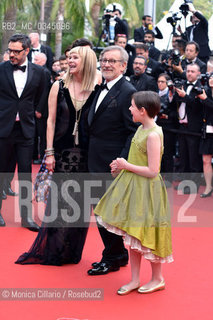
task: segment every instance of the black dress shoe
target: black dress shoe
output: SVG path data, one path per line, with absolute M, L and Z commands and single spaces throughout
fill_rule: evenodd
M 30 218 L 26 218 L 28 219 L 22 219 L 21 224 L 21 226 L 30 230 L 31 231 L 38 232 L 39 230 L 39 226 Z
M 2 200 L 6 200 L 7 198 L 7 196 L 4 190 L 2 192 Z
M 206 198 L 211 196 L 213 192 L 213 187 L 212 189 L 209 193 L 205 194 L 205 193 L 200 194 L 201 199 L 202 198 Z
M 6 225 L 4 220 L 0 212 L 0 227 L 2 227 Z
M 12 187 L 8 187 L 8 189 L 5 189 L 5 193 L 10 196 L 18 196 L 18 194 L 14 192 L 11 188 Z
M 88 270 L 88 275 L 104 275 L 109 273 L 110 272 L 118 271 L 121 268 L 118 266 L 112 266 L 106 263 L 102 263 L 96 268 L 95 268 Z
M 118 264 L 120 268 L 121 267 L 126 266 L 128 264 L 128 260 L 119 260 Z M 96 262 L 92 263 L 92 267 L 97 268 L 100 266 L 102 266 L 100 265 L 104 262 L 100 261 L 102 262 Z

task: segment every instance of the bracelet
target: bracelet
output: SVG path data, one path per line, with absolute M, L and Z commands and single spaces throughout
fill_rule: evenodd
M 54 153 L 50 154 L 46 154 L 45 152 L 46 158 L 53 156 L 54 158 Z
M 45 153 L 46 157 L 54 155 L 54 148 L 49 148 L 45 150 Z

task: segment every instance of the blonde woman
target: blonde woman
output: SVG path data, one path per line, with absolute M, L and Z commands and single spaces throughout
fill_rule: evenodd
M 78 192 L 74 193 L 72 187 L 68 188 L 64 191 L 63 186 L 71 181 L 75 181 L 79 179 L 79 172 L 87 172 L 87 148 L 88 144 L 87 127 L 87 112 L 93 98 L 93 90 L 95 85 L 97 60 L 94 51 L 87 47 L 75 47 L 70 51 L 68 62 L 69 68 L 63 80 L 57 81 L 52 86 L 49 97 L 49 115 L 47 123 L 47 135 L 46 166 L 49 171 L 55 172 L 53 175 L 53 181 L 57 184 L 58 195 L 51 190 L 51 195 L 48 200 L 45 214 L 46 222 L 55 209 L 51 203 L 51 199 L 57 199 L 56 203 L 58 208 L 56 218 L 51 224 L 44 222 L 34 243 L 29 252 L 22 255 L 16 263 L 23 264 L 34 264 L 61 265 L 65 263 L 78 263 L 80 260 L 88 229 L 88 216 L 86 220 L 84 214 L 84 210 L 80 210 L 80 214 L 77 220 L 76 213 L 68 201 L 72 198 L 80 206 L 83 201 L 81 198 L 83 192 Z M 67 113 L 62 121 L 58 121 L 61 105 L 66 100 Z M 76 184 L 81 185 L 78 180 Z

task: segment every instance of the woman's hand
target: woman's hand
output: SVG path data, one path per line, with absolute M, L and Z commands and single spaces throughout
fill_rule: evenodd
M 52 155 L 47 157 L 46 157 L 45 161 L 46 167 L 49 172 L 54 172 L 55 166 L 55 159 L 54 155 Z

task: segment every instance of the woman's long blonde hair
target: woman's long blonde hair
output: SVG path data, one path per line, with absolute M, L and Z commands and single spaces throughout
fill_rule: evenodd
M 94 89 L 96 76 L 97 64 L 97 60 L 95 52 L 90 48 L 85 46 L 77 46 L 79 47 L 75 47 L 69 51 L 69 54 L 74 53 L 75 53 L 79 54 L 82 60 L 80 72 L 82 73 L 82 85 L 81 90 L 84 91 L 91 91 Z M 72 82 L 73 75 L 70 75 L 69 68 L 65 76 L 64 85 L 67 89 L 69 87 L 71 80 Z

